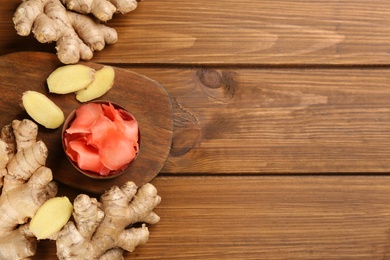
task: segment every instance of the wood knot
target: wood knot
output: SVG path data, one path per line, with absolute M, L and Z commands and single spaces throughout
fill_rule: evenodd
M 222 76 L 221 75 L 218 71 L 210 69 L 201 69 L 197 71 L 197 76 L 201 83 L 206 87 L 214 89 L 221 87 L 222 80 Z
M 208 96 L 220 102 L 227 102 L 233 98 L 235 94 L 238 85 L 235 79 L 235 73 L 228 71 L 221 71 L 212 69 L 208 69 L 204 68 L 205 69 L 199 69 L 196 73 L 198 83 L 202 89 L 206 92 Z

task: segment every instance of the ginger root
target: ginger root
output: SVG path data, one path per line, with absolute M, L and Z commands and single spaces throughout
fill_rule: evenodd
M 152 184 L 148 183 L 138 188 L 134 183 L 129 181 L 121 187 L 114 186 L 103 194 L 99 201 L 84 194 L 78 195 L 74 201 L 73 210 L 73 221 L 68 221 L 71 213 L 72 206 L 67 198 L 55 198 L 57 191 L 57 184 L 52 181 L 53 177 L 50 169 L 45 167 L 48 151 L 44 143 L 37 139 L 38 127 L 33 121 L 25 119 L 21 121 L 15 120 L 9 125 L 2 128 L 0 140 L 0 259 L 24 259 L 34 255 L 37 247 L 37 240 L 36 236 L 40 239 L 48 238 L 56 240 L 57 253 L 58 259 L 123 259 L 124 251 L 132 252 L 137 246 L 147 242 L 149 235 L 149 231 L 145 224 L 156 224 L 161 219 L 153 210 L 161 202 L 161 197 L 157 195 L 157 190 Z
M 160 203 L 161 199 L 157 194 L 156 188 L 151 184 L 146 184 L 139 188 L 132 182 L 128 182 L 120 188 L 116 186 L 113 187 L 102 195 L 99 202 L 95 199 L 83 194 L 76 197 L 73 207 L 73 214 L 74 222 L 70 220 L 58 234 L 56 241 L 57 251 L 57 255 L 59 259 L 123 259 L 124 250 L 131 252 L 139 245 L 144 243 L 148 240 L 149 232 L 145 223 L 154 224 L 160 220 L 159 216 L 152 210 Z M 136 223 L 142 223 L 140 227 L 130 226 Z
M 99 51 L 103 49 L 106 44 L 114 44 L 117 40 L 117 31 L 91 18 L 87 13 L 92 13 L 98 19 L 104 22 L 110 19 L 115 12 L 129 12 L 135 9 L 137 5 L 137 0 L 113 0 L 109 1 L 105 0 L 25 0 L 19 5 L 14 14 L 13 21 L 17 33 L 22 36 L 27 36 L 32 32 L 38 41 L 42 43 L 56 42 L 57 55 L 60 61 L 65 64 L 70 64 L 77 63 L 80 59 L 87 60 L 91 59 L 95 50 Z
M 48 155 L 48 149 L 42 141 L 37 141 L 38 127 L 34 122 L 25 119 L 24 121 L 15 120 L 9 125 L 3 127 L 0 140 L 0 185 L 1 189 L 0 202 L 0 259 L 23 259 L 35 254 L 37 244 L 35 236 L 28 230 L 28 222 L 34 215 L 40 206 L 47 200 L 55 196 L 57 192 L 57 185 L 52 180 L 52 173 L 50 169 L 44 166 Z
M 97 18 L 101 21 L 105 22 L 111 19 L 114 13 L 117 12 L 123 13 L 127 13 L 136 9 L 137 5 L 137 0 L 109 0 L 111 1 L 103 0 L 61 0 L 66 6 L 69 10 L 77 11 L 77 12 L 85 14 L 91 13 Z

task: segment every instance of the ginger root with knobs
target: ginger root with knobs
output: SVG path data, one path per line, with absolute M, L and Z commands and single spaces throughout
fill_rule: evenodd
M 70 10 L 76 11 L 80 13 L 86 14 L 90 13 L 100 20 L 104 22 L 110 20 L 115 12 L 119 12 L 123 14 L 135 10 L 137 6 L 137 0 L 109 0 L 111 1 L 103 0 L 62 0 L 66 7 Z
M 132 252 L 136 246 L 146 243 L 149 237 L 149 232 L 145 223 L 150 224 L 155 224 L 160 220 L 159 216 L 152 210 L 160 203 L 161 199 L 157 194 L 156 188 L 151 184 L 147 183 L 139 188 L 132 182 L 128 182 L 121 187 L 114 186 L 103 194 L 99 201 L 84 194 L 77 196 L 74 202 L 73 209 L 73 215 L 74 221 L 69 221 L 59 233 L 56 239 L 57 255 L 59 259 L 108 259 L 112 260 L 119 259 L 123 259 L 123 255 L 124 251 Z M 142 224 L 140 227 L 131 226 L 136 223 Z
M 17 33 L 22 36 L 27 36 L 32 32 L 38 41 L 42 43 L 56 42 L 57 55 L 60 61 L 65 64 L 72 64 L 77 63 L 80 59 L 85 60 L 91 59 L 95 50 L 99 51 L 103 49 L 106 44 L 114 44 L 117 40 L 117 34 L 116 30 L 101 23 L 111 19 L 113 14 L 117 12 L 126 13 L 134 10 L 137 6 L 137 0 L 35 0 L 25 0 L 19 5 L 14 14 L 13 20 Z M 88 14 L 93 14 L 97 19 L 91 18 Z
M 48 155 L 48 150 L 43 142 L 37 140 L 38 128 L 36 124 L 29 120 L 14 120 L 11 125 L 3 127 L 0 139 L 0 185 L 1 189 L 0 202 L 0 259 L 22 259 L 27 258 L 35 254 L 37 244 L 35 236 L 28 230 L 28 223 L 30 219 L 44 202 L 56 195 L 57 191 L 57 185 L 52 180 L 52 173 L 50 169 L 44 166 Z
M 156 224 L 161 219 L 153 210 L 161 202 L 161 197 L 157 195 L 157 190 L 152 184 L 148 183 L 138 188 L 131 180 L 120 187 L 114 186 L 103 194 L 99 201 L 84 194 L 78 195 L 75 200 L 73 206 L 66 197 L 55 197 L 57 190 L 57 185 L 52 180 L 53 176 L 51 170 L 44 166 L 48 155 L 48 149 L 42 141 L 37 140 L 38 127 L 33 121 L 25 119 L 21 121 L 16 120 L 2 129 L 0 139 L 0 260 L 17 259 L 25 259 L 36 254 L 37 239 L 56 239 L 57 255 L 59 259 L 107 259 L 111 260 L 122 259 L 124 251 L 132 252 L 137 246 L 146 243 L 149 237 L 149 231 L 145 224 Z M 71 214 L 73 208 L 73 221 L 68 221 Z

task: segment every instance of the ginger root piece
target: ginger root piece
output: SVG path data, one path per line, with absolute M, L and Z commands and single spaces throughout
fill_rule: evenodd
M 91 13 L 92 14 L 101 21 L 105 22 L 111 19 L 114 13 L 118 12 L 124 14 L 132 11 L 136 9 L 137 5 L 137 0 L 109 0 L 111 1 L 103 0 L 62 0 L 65 6 L 70 10 L 76 11 L 80 13 L 87 14 Z
M 95 72 L 95 80 L 84 89 L 80 90 L 76 92 L 76 99 L 81 102 L 85 102 L 98 98 L 102 96 L 111 89 L 114 84 L 115 74 L 115 73 L 114 69 L 110 66 L 104 66 L 103 68 Z
M 142 1 L 140 0 L 139 1 L 133 0 L 110 0 L 111 3 L 113 3 L 117 10 L 117 12 L 124 14 L 132 11 L 136 9 L 137 7 L 137 2 Z
M 78 64 L 73 64 L 71 65 L 67 65 L 59 67 L 52 72 L 48 77 L 46 81 L 48 86 L 49 92 L 59 94 L 65 94 L 78 91 L 87 87 L 95 78 L 95 70 L 90 67 L 84 65 Z
M 72 212 L 73 206 L 67 197 L 63 196 L 64 197 L 55 197 L 48 200 L 38 209 L 36 213 L 33 217 L 30 222 L 29 229 L 38 239 L 45 239 L 49 238 L 59 231 L 68 221 L 71 216 Z
M 147 242 L 149 236 L 149 232 L 146 223 L 151 224 L 157 223 L 160 219 L 158 215 L 152 211 L 160 202 L 161 198 L 157 194 L 156 188 L 151 184 L 146 184 L 139 188 L 132 182 L 128 182 L 120 188 L 116 186 L 113 187 L 102 195 L 99 202 L 95 199 L 83 194 L 77 196 L 74 202 L 74 206 L 73 215 L 74 221 L 69 221 L 59 233 L 56 239 L 57 255 L 59 259 L 108 259 L 112 260 L 119 259 L 123 259 L 123 254 L 124 250 L 131 252 L 139 245 Z M 140 227 L 130 226 L 136 223 L 142 223 Z
M 35 236 L 29 231 L 28 226 L 29 219 L 33 216 L 40 206 L 47 200 L 55 196 L 57 192 L 57 186 L 52 180 L 53 177 L 50 169 L 44 166 L 48 155 L 48 149 L 42 141 L 37 141 L 38 128 L 36 124 L 32 121 L 26 119 L 22 121 L 14 120 L 11 125 L 4 126 L 1 135 L 0 144 L 0 158 L 2 158 L 1 170 L 3 181 L 0 198 L 0 259 L 23 259 L 31 256 L 35 254 L 37 244 Z M 6 165 L 3 164 L 7 161 Z
M 17 33 L 22 36 L 27 36 L 32 32 L 40 43 L 45 43 L 56 42 L 57 55 L 60 61 L 65 64 L 70 64 L 77 63 L 80 59 L 85 60 L 91 59 L 95 50 L 102 50 L 106 44 L 114 44 L 117 40 L 117 34 L 116 30 L 98 22 L 87 15 L 77 13 L 67 10 L 61 2 L 61 0 L 25 0 L 19 5 L 14 14 L 13 21 Z
M 113 14 L 116 12 L 116 8 L 110 1 L 104 0 L 87 0 L 89 1 L 81 0 L 62 0 L 62 2 L 66 7 L 67 9 L 78 12 L 83 14 L 87 14 L 91 13 L 92 14 L 101 21 L 105 22 L 112 19 Z
M 64 122 L 65 118 L 62 110 L 52 101 L 48 97 L 41 93 L 34 91 L 25 91 L 22 96 L 22 104 L 24 108 L 29 115 L 33 119 L 38 123 L 49 129 L 53 129 L 57 128 Z

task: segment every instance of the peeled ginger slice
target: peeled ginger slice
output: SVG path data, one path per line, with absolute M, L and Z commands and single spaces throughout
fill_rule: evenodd
M 25 91 L 22 96 L 22 104 L 24 108 L 31 118 L 40 124 L 47 128 L 52 129 L 58 128 L 65 120 L 63 112 L 56 104 L 43 94 L 35 91 Z
M 73 206 L 67 197 L 55 197 L 46 201 L 38 210 L 31 220 L 30 222 L 29 229 L 38 239 L 46 239 L 50 237 L 62 229 L 62 228 L 68 221 L 72 214 Z
M 70 65 L 66 65 L 58 68 L 51 73 L 47 79 L 48 88 L 51 93 L 62 94 L 72 93 L 78 91 L 87 87 L 95 78 L 95 70 L 90 67 L 84 65 L 78 64 L 74 64 Z
M 95 72 L 95 80 L 84 89 L 82 89 L 76 92 L 76 99 L 81 102 L 85 102 L 98 98 L 102 96 L 112 88 L 114 84 L 115 74 L 113 67 L 109 66 L 104 66 L 103 68 Z

